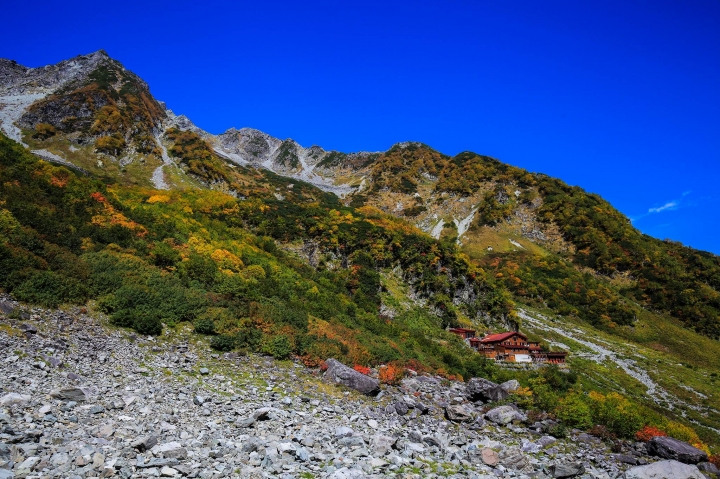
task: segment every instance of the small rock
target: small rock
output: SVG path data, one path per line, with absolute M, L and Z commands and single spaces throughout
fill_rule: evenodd
M 161 476 L 166 477 L 173 477 L 179 474 L 179 471 L 173 468 L 167 466 L 163 466 L 160 472 Z
M 340 438 L 353 436 L 354 432 L 351 428 L 344 426 L 340 426 L 335 429 L 335 437 L 339 439 Z
M 509 393 L 511 393 L 515 391 L 520 388 L 520 384 L 517 380 L 513 379 L 505 382 L 501 384 L 500 385 L 501 388 Z
M 499 458 L 497 452 L 487 447 L 482 449 L 481 456 L 483 463 L 489 466 L 494 466 L 498 464 Z
M 502 400 L 508 397 L 509 393 L 499 385 L 493 382 L 483 378 L 472 378 L 467 382 L 466 391 L 472 401 L 482 400 L 485 401 L 497 401 Z
M 199 371 L 201 375 L 208 375 L 210 372 L 211 371 L 207 368 L 203 367 L 202 369 L 201 367 Z
M 713 464 L 709 462 L 704 462 L 697 464 L 697 466 L 700 471 L 708 473 L 717 475 L 720 474 L 720 469 Z
M 555 437 L 549 436 L 546 435 L 537 440 L 537 445 L 538 443 L 541 447 L 546 448 L 553 444 L 557 442 L 557 440 Z
M 616 454 L 613 456 L 616 461 L 621 463 L 633 465 L 637 465 L 638 461 L 636 457 L 631 455 L 621 454 Z
M 148 435 L 138 439 L 132 443 L 132 447 L 136 449 L 140 452 L 144 452 L 149 450 L 157 444 L 158 440 L 157 436 L 152 435 Z
M 383 456 L 387 454 L 397 442 L 397 439 L 389 436 L 379 434 L 374 436 L 371 442 L 371 449 L 374 456 Z
M 548 467 L 548 471 L 552 477 L 560 479 L 571 478 L 583 474 L 585 471 L 585 466 L 581 463 L 572 463 L 570 464 L 555 464 Z

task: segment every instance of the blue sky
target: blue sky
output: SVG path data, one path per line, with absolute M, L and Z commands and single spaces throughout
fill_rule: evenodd
M 720 4 L 717 0 L 580 2 L 574 1 L 474 1 L 322 2 L 207 2 L 33 2 L 32 11 L 18 1 L 3 6 L 4 25 L 0 33 L 0 56 L 36 67 L 102 48 L 148 81 L 154 96 L 214 134 L 232 127 L 252 126 L 279 137 L 344 151 L 385 150 L 398 141 L 420 141 L 450 155 L 469 149 L 533 171 L 543 172 L 602 195 L 629 217 L 642 232 L 720 254 Z

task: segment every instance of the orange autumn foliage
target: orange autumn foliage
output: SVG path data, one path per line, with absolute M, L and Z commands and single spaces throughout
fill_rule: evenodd
M 401 367 L 395 364 L 389 363 L 391 364 L 385 365 L 380 367 L 378 373 L 378 378 L 380 382 L 385 384 L 392 385 L 398 385 L 404 376 L 404 368 Z
M 650 440 L 654 437 L 661 436 L 667 436 L 667 433 L 664 431 L 655 427 L 646 425 L 640 430 L 635 434 L 636 440 L 646 442 Z

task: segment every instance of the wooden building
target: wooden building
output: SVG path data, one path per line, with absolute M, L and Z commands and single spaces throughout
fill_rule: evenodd
M 498 361 L 502 361 L 522 363 L 541 363 L 564 364 L 567 356 L 567 352 L 555 352 L 543 351 L 539 343 L 528 341 L 527 336 L 517 331 L 511 331 L 500 333 L 488 335 L 482 338 L 467 338 L 470 346 L 486 357 Z
M 470 340 L 470 339 L 475 337 L 476 333 L 476 331 L 472 329 L 462 328 L 449 328 L 448 331 L 459 336 L 460 337 L 465 340 Z

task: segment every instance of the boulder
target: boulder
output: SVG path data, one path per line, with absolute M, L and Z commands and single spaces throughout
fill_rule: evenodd
M 50 396 L 57 399 L 68 401 L 73 401 L 80 402 L 88 400 L 89 394 L 85 389 L 77 387 L 69 387 L 67 388 L 57 389 L 51 392 Z
M 663 460 L 648 465 L 638 466 L 628 469 L 623 476 L 624 479 L 705 479 L 705 477 L 695 465 L 689 465 L 673 460 Z
M 519 413 L 516 409 L 509 405 L 503 405 L 492 409 L 485 414 L 486 419 L 500 425 L 505 425 L 517 420 L 521 421 L 525 419 L 523 415 Z
M 132 447 L 136 449 L 140 452 L 143 452 L 152 449 L 158 442 L 158 437 L 153 435 L 149 435 L 147 436 L 141 437 L 136 440 L 132 443 Z
M 339 439 L 339 438 L 348 437 L 352 436 L 355 432 L 350 428 L 346 426 L 340 426 L 335 428 L 335 437 Z
M 383 456 L 387 454 L 397 442 L 397 438 L 392 437 L 380 434 L 373 436 L 371 443 L 371 451 L 374 456 Z
M 397 401 L 394 405 L 395 411 L 396 409 L 397 414 L 401 416 L 407 414 L 409 410 L 408 404 L 405 402 L 401 400 L 402 401 Z
M 0 398 L 0 406 L 8 407 L 15 405 L 23 407 L 27 405 L 31 401 L 31 396 L 12 392 L 5 395 Z
M 516 448 L 510 448 L 504 452 L 501 461 L 502 465 L 509 469 L 519 471 L 526 471 L 528 472 L 532 470 L 532 466 L 529 458 Z
M 712 474 L 719 475 L 720 473 L 720 469 L 713 464 L 709 462 L 704 462 L 697 464 L 697 466 L 700 471 Z
M 12 303 L 6 300 L 0 300 L 0 310 L 3 314 L 8 315 L 12 313 L 16 308 Z
M 486 447 L 481 450 L 481 458 L 484 464 L 490 466 L 495 466 L 498 464 L 499 460 L 498 454 L 492 449 Z
M 570 478 L 581 475 L 585 472 L 585 466 L 581 463 L 571 463 L 569 464 L 555 464 L 548 467 L 548 471 L 551 476 L 555 478 L 561 479 L 566 478 Z
M 707 454 L 685 442 L 669 437 L 661 436 L 657 436 L 648 441 L 646 446 L 648 453 L 666 459 L 671 459 L 688 464 L 696 464 L 700 462 L 706 462 L 708 458 Z
M 462 405 L 448 405 L 446 408 L 446 416 L 450 421 L 457 422 L 467 422 L 471 421 L 473 417 L 472 410 Z
M 471 378 L 466 385 L 466 390 L 468 395 L 472 401 L 482 400 L 483 401 L 497 401 L 502 400 L 508 397 L 509 393 L 499 385 L 483 378 Z
M 378 381 L 355 370 L 347 366 L 332 358 L 326 360 L 326 365 L 329 367 L 325 373 L 325 378 L 330 381 L 343 385 L 367 395 L 376 395 L 379 391 L 380 387 Z
M 501 384 L 500 385 L 501 388 L 509 393 L 513 392 L 520 388 L 520 384 L 517 380 L 513 379 L 505 382 Z

